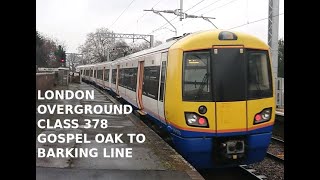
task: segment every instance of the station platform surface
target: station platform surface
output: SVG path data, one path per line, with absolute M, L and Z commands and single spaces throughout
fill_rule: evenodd
M 284 108 L 277 108 L 276 111 L 276 115 L 283 116 L 284 116 Z
M 105 114 L 100 115 L 82 114 L 78 115 L 72 114 L 63 115 L 53 114 L 37 114 L 36 119 L 49 119 L 54 122 L 57 119 L 79 119 L 80 128 L 76 129 L 41 129 L 37 128 L 37 136 L 41 133 L 49 134 L 52 133 L 56 134 L 63 133 L 86 133 L 91 143 L 52 143 L 48 144 L 44 143 L 39 143 L 36 139 L 36 146 L 44 148 L 62 148 L 97 148 L 100 154 L 103 148 L 120 147 L 133 147 L 132 158 L 106 158 L 102 157 L 72 158 L 55 158 L 49 157 L 36 159 L 36 178 L 39 180 L 65 180 L 63 179 L 71 180 L 75 179 L 80 180 L 86 180 L 115 179 L 119 180 L 136 179 L 142 180 L 147 179 L 172 179 L 176 180 L 183 179 L 195 179 L 199 180 L 203 178 L 196 170 L 173 149 L 139 119 L 132 114 L 126 115 L 115 115 Z M 38 100 L 36 107 L 40 104 L 67 104 L 78 105 L 89 104 L 93 105 L 97 104 L 102 105 L 106 104 L 109 105 L 119 103 L 113 97 L 94 88 L 90 85 L 84 83 L 80 84 L 70 84 L 64 87 L 58 87 L 57 90 L 65 89 L 69 89 L 74 91 L 79 90 L 94 90 L 94 100 Z M 146 137 L 145 143 L 129 143 L 128 139 L 122 138 L 124 142 L 120 144 L 98 143 L 94 140 L 94 136 L 99 133 L 106 134 L 121 133 L 125 134 L 132 133 L 143 133 Z M 108 129 L 84 129 L 82 125 L 86 123 L 82 120 L 95 118 L 108 120 Z

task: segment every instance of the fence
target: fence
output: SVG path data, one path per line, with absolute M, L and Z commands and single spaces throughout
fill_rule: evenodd
M 56 84 L 56 79 L 55 75 L 56 76 L 54 72 L 49 72 L 51 73 L 36 73 L 36 92 L 37 90 L 41 90 L 41 92 L 43 92 L 47 90 L 52 89 Z
M 45 74 L 49 74 L 54 73 L 55 83 L 57 85 L 67 86 L 69 83 L 69 68 L 62 67 L 56 68 L 47 68 L 37 67 L 37 77 L 39 73 L 39 75 L 42 76 Z M 42 78 L 40 77 L 39 77 L 40 80 Z M 36 78 L 38 79 L 38 77 Z M 50 83 L 49 81 L 48 83 Z

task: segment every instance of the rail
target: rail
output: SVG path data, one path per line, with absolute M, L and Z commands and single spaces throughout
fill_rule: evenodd
M 267 152 L 267 157 L 269 157 L 269 158 L 279 162 L 282 163 L 284 163 L 284 158 L 278 157 L 280 156 L 284 157 L 284 155 L 285 154 L 281 153 L 277 155 L 274 154 L 270 152 Z M 279 146 L 283 146 L 284 145 L 284 141 L 278 138 L 272 137 L 271 140 L 276 143 L 279 144 L 281 145 Z
M 251 175 L 256 179 L 262 180 L 267 179 L 267 177 L 263 175 L 257 174 L 255 169 L 248 167 L 250 166 L 244 165 L 240 165 L 239 167 L 243 169 L 243 170 Z

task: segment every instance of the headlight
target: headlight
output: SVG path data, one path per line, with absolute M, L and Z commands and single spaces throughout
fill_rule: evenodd
M 254 124 L 258 124 L 269 121 L 271 119 L 271 115 L 272 109 L 271 107 L 267 108 L 264 109 L 260 112 L 255 115 L 254 120 Z
M 191 113 L 187 112 L 185 113 L 185 117 L 187 125 L 197 127 L 209 127 L 207 118 L 203 116 L 201 116 L 195 113 Z
M 205 114 L 207 111 L 207 110 L 206 106 L 203 105 L 198 108 L 198 112 L 201 114 Z

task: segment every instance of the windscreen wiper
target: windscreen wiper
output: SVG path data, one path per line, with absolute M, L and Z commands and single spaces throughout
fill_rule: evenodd
M 202 95 L 203 90 L 205 86 L 205 82 L 207 82 L 209 74 L 210 73 L 206 73 L 203 78 L 200 86 L 195 97 L 195 100 L 199 100 L 197 99 L 200 98 Z

